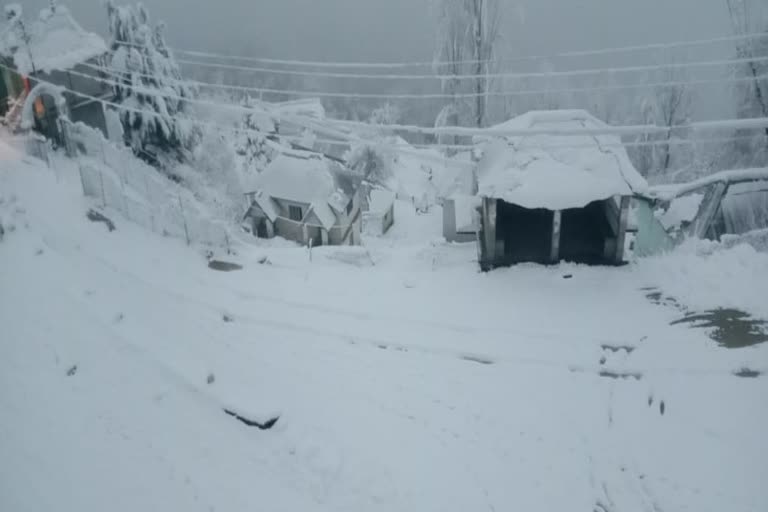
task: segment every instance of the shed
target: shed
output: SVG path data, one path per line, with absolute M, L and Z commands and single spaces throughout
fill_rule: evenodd
M 247 185 L 249 190 L 246 194 L 248 209 L 245 218 L 254 235 L 264 238 L 278 236 L 309 245 L 359 245 L 362 224 L 359 180 L 337 162 L 317 153 L 305 151 L 285 151 L 272 161 L 263 172 L 255 177 L 251 184 Z
M 624 260 L 624 249 L 631 196 L 646 191 L 647 184 L 633 166 L 618 136 L 605 134 L 611 128 L 584 110 L 567 111 L 532 111 L 495 127 L 491 131 L 499 132 L 508 131 L 512 136 L 477 139 L 483 146 L 483 155 L 477 169 L 478 191 L 481 201 L 479 244 L 481 266 L 484 270 L 521 262 L 555 263 L 561 260 L 591 264 L 621 264 Z

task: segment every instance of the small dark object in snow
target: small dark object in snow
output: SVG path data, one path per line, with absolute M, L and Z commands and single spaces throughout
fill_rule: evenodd
M 37 249 L 35 253 L 36 256 L 42 255 L 44 251 L 42 250 L 44 249 Z
M 279 420 L 279 416 L 271 419 L 264 423 L 260 423 L 249 419 L 242 416 L 233 411 L 227 409 L 223 409 L 225 413 L 235 418 L 246 425 L 250 427 L 255 427 L 261 430 L 268 430 L 272 428 L 277 422 Z
M 607 360 L 605 356 L 601 357 L 601 358 L 599 362 L 600 365 L 604 365 L 605 364 Z
M 474 355 L 462 355 L 460 359 L 471 362 L 483 365 L 491 365 L 495 362 L 490 359 Z
M 0 241 L 2 240 L 5 233 L 5 231 L 3 227 L 2 223 L 0 223 Z
M 210 373 L 207 377 L 207 384 L 213 384 L 215 381 L 215 375 L 212 373 Z
M 760 376 L 761 372 L 747 368 L 742 368 L 734 373 L 735 376 L 743 378 L 756 378 Z
M 115 231 L 115 226 L 113 222 L 108 218 L 99 212 L 93 209 L 91 209 L 87 212 L 86 216 L 90 221 L 95 222 L 100 222 L 104 223 L 107 227 L 109 232 Z
M 222 316 L 222 320 L 226 323 L 230 323 L 234 322 L 234 318 L 231 316 L 227 314 L 223 314 Z
M 118 323 L 122 321 L 124 319 L 124 315 L 122 313 L 118 313 L 115 317 L 114 319 L 114 323 Z
M 271 262 L 268 257 L 264 256 L 258 260 L 258 263 L 262 265 L 271 265 Z
M 665 402 L 662 400 L 660 403 L 660 414 L 663 416 L 665 413 Z
M 68 370 L 66 375 L 70 377 L 75 375 L 77 373 L 77 369 L 78 369 L 77 365 L 74 365 Z
M 210 260 L 207 266 L 211 269 L 224 272 L 229 272 L 238 270 L 242 270 L 243 267 L 241 265 L 234 263 L 217 260 Z
M 573 275 L 571 274 L 567 274 L 562 277 L 565 279 L 572 279 L 573 277 Z
M 617 380 L 619 379 L 624 380 L 633 379 L 638 381 L 642 379 L 642 374 L 633 372 L 618 372 L 607 370 L 601 370 L 598 374 L 600 377 L 613 379 Z
M 653 403 L 654 399 L 653 396 L 649 396 L 648 399 L 648 406 L 651 407 Z

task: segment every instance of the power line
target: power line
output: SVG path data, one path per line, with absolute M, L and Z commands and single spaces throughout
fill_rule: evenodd
M 205 88 L 235 91 L 262 95 L 267 94 L 278 96 L 306 98 L 345 98 L 379 100 L 443 100 L 464 99 L 481 97 L 504 98 L 542 95 L 547 94 L 566 94 L 587 93 L 599 91 L 610 91 L 644 89 L 665 87 L 722 84 L 750 82 L 759 79 L 768 78 L 768 74 L 752 77 L 727 77 L 708 79 L 662 81 L 638 84 L 615 84 L 562 88 L 540 88 L 503 91 L 491 91 L 452 94 L 446 93 L 371 93 L 315 91 L 270 88 L 222 84 L 193 80 L 180 80 L 179 83 L 190 84 Z M 156 76 L 142 73 L 127 73 L 96 65 L 84 63 L 85 67 L 116 76 L 136 75 L 150 79 Z
M 491 60 L 476 60 L 442 61 L 438 62 L 428 61 L 378 63 L 370 62 L 312 61 L 278 59 L 258 57 L 229 55 L 202 51 L 171 48 L 175 53 L 197 57 L 229 59 L 284 66 L 340 68 L 400 69 L 404 68 L 432 66 L 438 67 L 455 64 L 464 65 L 483 63 L 493 64 L 497 63 L 550 60 L 554 59 L 616 54 L 648 50 L 661 50 L 699 46 L 718 43 L 743 41 L 767 37 L 764 32 L 727 36 L 715 38 L 664 43 L 656 43 L 641 45 L 607 48 L 591 50 L 562 52 L 550 55 L 512 57 L 503 59 Z
M 644 129 L 653 127 L 609 127 L 602 129 L 563 130 L 559 131 L 547 130 L 504 130 L 496 134 L 492 131 L 484 135 L 517 136 L 525 137 L 539 135 L 573 136 L 586 135 L 617 135 L 615 129 L 628 128 Z M 647 141 L 623 142 L 618 139 L 614 142 L 600 142 L 602 147 L 640 147 L 694 145 L 700 143 L 724 142 L 752 138 L 748 136 L 735 136 L 731 137 L 700 139 L 675 139 L 667 141 Z M 661 131 L 638 131 L 633 133 L 658 133 L 695 128 L 760 128 L 768 126 L 768 117 L 759 119 L 710 121 L 668 128 L 658 127 Z M 199 119 L 175 115 L 176 119 L 233 133 L 246 133 L 258 135 L 279 151 L 287 150 L 271 141 L 270 135 L 279 139 L 303 141 L 303 137 L 264 133 L 258 130 L 228 126 Z M 315 142 L 328 144 L 348 146 L 359 144 L 390 148 L 402 153 L 411 154 L 420 158 L 429 157 L 421 153 L 416 153 L 398 144 L 379 140 L 367 140 L 357 135 L 340 133 L 342 140 L 335 140 L 315 138 Z M 139 109 L 113 102 L 64 87 L 62 89 L 73 95 L 105 105 L 121 111 L 137 113 L 148 117 L 163 118 L 162 114 L 152 111 Z M 415 149 L 472 149 L 478 147 L 474 145 L 427 144 L 423 145 L 409 146 Z M 594 144 L 566 144 L 558 143 L 540 145 L 545 148 L 558 149 L 569 148 L 573 149 L 594 147 Z M 307 127 L 311 129 L 316 120 L 299 116 L 287 116 L 277 113 L 276 117 L 298 123 L 310 123 Z M 446 165 L 464 165 L 459 160 L 443 159 Z M 44 80 L 34 79 L 39 83 L 43 83 L 56 86 L 57 85 Z M 1 63 L 0 67 L 16 71 Z M 253 114 L 251 109 L 239 107 Z M 328 131 L 327 128 L 321 127 L 320 131 Z M 369 128 L 374 126 L 361 123 Z
M 672 127 L 651 125 L 615 126 L 593 129 L 520 129 L 445 127 L 428 127 L 396 124 L 386 125 L 376 125 L 368 123 L 335 119 L 326 119 L 319 121 L 312 117 L 274 112 L 274 108 L 263 102 L 261 106 L 268 110 L 273 109 L 272 113 L 262 115 L 276 117 L 299 124 L 311 124 L 308 128 L 329 132 L 329 126 L 342 126 L 352 128 L 376 129 L 382 131 L 397 131 L 427 135 L 507 137 L 541 135 L 565 136 L 590 135 L 614 135 L 618 136 L 652 134 L 666 134 L 674 131 L 724 129 L 755 129 L 768 127 L 768 118 L 738 119 L 696 122 Z M 260 114 L 255 109 L 229 103 L 189 98 L 174 94 L 160 93 L 161 97 L 189 103 L 225 108 L 245 114 Z M 158 96 L 158 90 L 142 86 L 127 84 L 70 70 L 69 73 L 101 82 L 116 87 L 134 91 L 139 94 Z M 348 133 L 337 132 L 333 135 L 345 138 L 354 136 Z
M 480 78 L 485 79 L 514 79 L 550 78 L 580 77 L 605 74 L 613 74 L 636 73 L 663 70 L 715 67 L 762 62 L 768 61 L 768 57 L 756 57 L 752 58 L 735 58 L 710 61 L 699 61 L 623 67 L 582 69 L 563 71 L 531 72 L 510 72 L 479 74 L 442 75 L 438 74 L 395 74 L 385 75 L 365 73 L 341 73 L 318 71 L 311 71 L 276 69 L 264 68 L 178 59 L 179 63 L 207 68 L 227 69 L 277 75 L 320 77 L 325 78 L 396 80 L 472 80 Z

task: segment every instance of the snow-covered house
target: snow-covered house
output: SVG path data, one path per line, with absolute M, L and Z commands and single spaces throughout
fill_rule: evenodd
M 264 238 L 278 236 L 308 245 L 356 245 L 360 243 L 362 222 L 359 180 L 340 164 L 317 153 L 301 151 L 286 151 L 271 162 L 264 171 L 255 177 L 246 194 L 249 208 L 245 217 L 248 226 L 254 235 Z
M 102 104 L 92 98 L 107 99 L 112 96 L 111 88 L 100 77 L 98 69 L 102 57 L 108 50 L 103 39 L 97 35 L 86 31 L 76 22 L 65 6 L 52 3 L 49 7 L 42 9 L 37 19 L 29 23 L 24 20 L 21 7 L 17 5 L 7 6 L 5 11 L 6 21 L 4 26 L 0 27 L 0 61 L 3 65 L 0 89 L 0 105 L 6 106 L 15 101 L 20 106 L 22 101 L 34 102 L 34 128 L 50 138 L 60 140 L 61 136 L 57 122 L 62 106 L 50 93 L 42 88 L 34 89 L 38 83 L 47 82 L 63 88 L 67 115 L 73 122 L 81 121 L 107 134 L 107 124 Z
M 477 167 L 477 188 L 480 199 L 480 218 L 479 239 L 482 269 L 487 269 L 520 262 L 552 263 L 562 260 L 593 264 L 621 264 L 625 259 L 625 244 L 631 196 L 645 192 L 647 184 L 633 166 L 618 136 L 610 134 L 610 127 L 585 111 L 536 111 L 525 114 L 491 129 L 497 133 L 507 131 L 503 137 L 485 137 L 476 141 L 483 146 L 483 155 Z
M 394 192 L 383 189 L 372 189 L 363 196 L 363 230 L 367 235 L 378 236 L 386 234 L 395 221 L 395 216 L 394 207 L 396 196 Z

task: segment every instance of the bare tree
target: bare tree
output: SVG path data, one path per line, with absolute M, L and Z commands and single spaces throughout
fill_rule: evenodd
M 435 56 L 435 72 L 448 78 L 443 79 L 442 88 L 444 93 L 453 95 L 452 106 L 446 106 L 440 117 L 451 122 L 456 119 L 457 113 L 463 111 L 465 106 L 459 98 L 461 93 L 473 92 L 476 96 L 473 107 L 473 122 L 479 126 L 486 124 L 487 94 L 490 82 L 488 78 L 499 37 L 499 25 L 500 5 L 499 0 L 437 0 L 438 29 Z M 460 78 L 461 75 L 474 75 L 470 79 Z
M 657 80 L 671 85 L 657 86 L 641 99 L 640 108 L 643 123 L 667 128 L 667 132 L 660 134 L 643 134 L 636 141 L 645 145 L 631 148 L 630 153 L 638 170 L 648 176 L 662 176 L 667 174 L 675 167 L 679 167 L 692 159 L 684 145 L 676 144 L 672 142 L 688 139 L 688 131 L 680 127 L 689 124 L 692 110 L 692 90 L 684 83 L 687 79 L 686 73 L 681 69 L 670 66 L 650 77 L 651 82 Z
M 768 10 L 762 1 L 753 3 L 748 0 L 726 0 L 731 24 L 736 35 L 744 35 L 763 32 L 764 36 L 757 36 L 737 42 L 736 47 L 737 58 L 746 62 L 737 66 L 734 71 L 737 77 L 741 79 L 734 88 L 736 102 L 737 117 L 742 118 L 768 117 L 768 64 L 761 60 L 768 55 Z M 761 131 L 744 129 L 736 130 L 736 139 L 724 153 L 724 162 L 719 163 L 721 167 L 764 165 L 768 162 L 768 127 Z
M 488 76 L 491 64 L 495 56 L 495 50 L 499 35 L 499 21 L 500 11 L 499 0 L 468 0 L 468 10 L 473 29 L 473 36 L 470 40 L 471 55 L 475 61 L 475 88 L 476 98 L 475 117 L 478 128 L 484 126 L 486 121 L 487 93 L 489 86 Z

